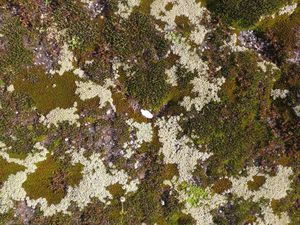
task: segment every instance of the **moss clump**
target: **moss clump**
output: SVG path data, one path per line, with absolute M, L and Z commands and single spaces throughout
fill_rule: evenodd
M 217 16 L 221 17 L 224 21 L 231 25 L 243 28 L 247 28 L 253 26 L 259 19 L 262 15 L 271 14 L 282 6 L 288 2 L 285 0 L 206 0 L 206 5 L 209 10 L 213 12 Z
M 223 86 L 222 90 L 220 95 L 222 99 L 222 103 L 214 103 L 209 105 L 203 109 L 203 113 L 199 114 L 183 123 L 184 130 L 199 144 L 206 145 L 214 154 L 208 161 L 210 162 L 208 174 L 213 176 L 219 174 L 238 173 L 244 166 L 247 161 L 257 153 L 259 149 L 268 143 L 272 136 L 269 128 L 264 119 L 267 111 L 271 104 L 270 93 L 273 83 L 272 79 L 275 76 L 271 74 L 265 75 L 257 66 L 257 59 L 255 55 L 246 51 L 245 53 L 233 53 L 220 72 L 226 79 L 226 83 L 230 86 Z
M 165 81 L 166 77 L 165 72 L 166 62 L 161 58 L 167 54 L 169 45 L 168 41 L 166 41 L 161 33 L 155 29 L 155 23 L 151 17 L 142 13 L 134 11 L 127 20 L 123 20 L 120 22 L 118 18 L 113 17 L 106 21 L 104 29 L 104 34 L 105 40 L 109 45 L 113 52 L 112 56 L 116 55 L 123 61 L 127 63 L 130 61 L 132 67 L 130 71 L 131 75 L 124 75 L 124 81 L 125 91 L 132 97 L 138 101 L 143 106 L 149 109 L 157 110 L 165 103 L 167 95 L 168 87 Z
M 28 125 L 26 126 L 18 124 L 12 128 L 11 135 L 3 138 L 7 144 L 7 145 L 12 147 L 7 151 L 11 157 L 24 158 L 26 157 L 28 153 L 32 153 L 34 150 L 34 146 L 36 142 L 42 141 L 45 139 L 46 129 L 45 127 L 39 124 L 32 125 Z
M 222 179 L 221 179 L 215 182 L 212 187 L 212 190 L 216 193 L 220 194 L 227 190 L 231 188 L 232 184 L 232 183 L 229 179 L 225 178 L 224 178 Z
M 280 64 L 283 64 L 287 59 L 295 57 L 294 53 L 299 51 L 299 46 L 298 42 L 299 38 L 299 34 L 297 32 L 300 28 L 300 11 L 298 8 L 295 13 L 290 16 L 286 15 L 281 16 L 274 19 L 270 18 L 261 22 L 258 26 L 257 29 L 258 36 L 270 43 L 267 50 L 268 55 L 275 60 Z
M 116 18 L 110 18 L 106 23 L 104 29 L 104 36 L 106 41 L 111 47 L 117 56 L 120 57 L 138 59 L 146 62 L 149 60 L 154 60 L 163 56 L 167 53 L 169 45 L 167 41 L 163 38 L 163 34 L 159 33 L 155 28 L 154 21 L 148 16 L 139 12 L 133 12 L 128 19 L 119 23 L 119 20 Z
M 35 172 L 31 174 L 29 174 L 27 180 L 24 182 L 23 187 L 30 198 L 37 199 L 42 197 L 47 199 L 49 205 L 59 203 L 66 194 L 67 186 L 74 186 L 78 184 L 82 177 L 81 171 L 83 166 L 79 164 L 73 165 L 67 165 L 55 159 L 50 155 L 46 160 L 37 164 L 37 168 Z
M 214 216 L 213 220 L 215 224 L 222 225 L 226 225 L 233 224 L 238 225 L 251 224 L 256 221 L 256 215 L 260 213 L 260 210 L 259 203 L 255 203 L 249 200 L 238 199 L 234 199 L 231 203 L 230 201 L 227 205 L 221 207 L 217 210 L 213 212 Z
M 177 81 L 179 89 L 185 89 L 191 86 L 190 81 L 197 76 L 197 74 L 187 70 L 186 68 L 180 66 L 180 67 L 177 68 L 176 73 Z
M 7 18 L 4 23 L 0 30 L 1 34 L 3 34 L 5 39 L 5 51 L 0 56 L 0 72 L 5 73 L 11 72 L 14 74 L 18 72 L 22 71 L 22 69 L 32 64 L 33 60 L 33 56 L 32 52 L 25 47 L 24 42 L 24 38 L 29 35 L 28 31 L 23 27 L 18 19 L 15 17 L 13 18 Z
M 90 50 L 94 49 L 97 44 L 100 40 L 100 34 L 102 27 L 102 21 L 98 19 L 92 20 L 85 7 L 80 3 L 76 3 L 70 0 L 57 1 L 58 7 L 55 8 L 54 14 L 54 18 L 57 23 L 60 30 L 67 29 L 66 35 L 67 37 L 67 42 L 72 46 L 81 50 Z M 74 46 L 74 40 L 76 40 L 76 44 Z
M 156 63 L 149 63 L 146 68 L 134 68 L 132 74 L 126 77 L 125 84 L 129 95 L 136 99 L 142 106 L 148 109 L 156 110 L 160 109 L 161 106 L 166 103 L 167 99 L 168 89 L 168 85 L 166 82 L 165 65 L 164 60 Z
M 9 163 L 4 159 L 1 156 L 0 159 L 0 163 L 1 167 L 0 174 L 0 187 L 2 183 L 5 182 L 10 175 L 15 174 L 19 171 L 26 169 L 24 168 L 26 167 L 13 163 Z

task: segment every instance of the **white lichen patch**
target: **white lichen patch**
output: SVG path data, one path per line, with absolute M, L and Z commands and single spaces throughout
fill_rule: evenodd
M 11 158 L 8 153 L 5 152 L 7 148 L 3 144 L 0 152 L 0 156 L 9 162 L 15 163 L 25 167 L 26 170 L 20 171 L 13 175 L 10 175 L 6 181 L 4 182 L 2 187 L 0 190 L 0 213 L 5 213 L 14 207 L 14 202 L 25 200 L 26 196 L 26 193 L 22 186 L 26 180 L 28 174 L 33 173 L 36 169 L 36 163 L 40 162 L 46 159 L 46 156 L 48 152 L 46 148 L 43 147 L 40 143 L 36 143 L 34 147 L 38 152 L 33 154 L 29 154 L 24 160 L 19 159 Z
M 65 109 L 61 108 L 58 107 L 52 110 L 45 116 L 41 116 L 40 118 L 40 122 L 41 122 L 48 127 L 52 126 L 50 125 L 52 124 L 56 126 L 57 128 L 59 125 L 59 123 L 66 121 L 70 124 L 74 124 L 79 127 L 80 125 L 79 121 L 78 123 L 79 115 L 75 112 L 77 112 L 77 103 L 75 102 L 73 107 Z
M 287 213 L 285 212 L 283 213 L 279 216 L 273 213 L 273 211 L 271 207 L 269 206 L 263 206 L 262 208 L 262 212 L 263 218 L 258 217 L 254 225 L 286 225 L 290 223 L 290 219 Z
M 178 195 L 178 200 L 183 203 L 184 203 L 184 209 L 181 211 L 186 214 L 190 214 L 196 221 L 196 225 L 210 225 L 214 224 L 213 221 L 213 217 L 211 213 L 211 211 L 227 203 L 227 197 L 223 195 L 214 193 L 209 189 L 211 188 L 207 188 L 202 191 L 206 193 L 206 196 L 200 199 L 199 200 L 199 204 L 195 205 L 190 204 L 188 200 L 190 197 L 188 193 L 180 188 L 180 183 L 177 178 L 177 177 L 174 176 L 171 181 L 167 180 L 168 181 L 164 181 L 164 184 L 170 186 L 178 192 L 179 196 Z
M 102 86 L 95 83 L 91 81 L 83 82 L 82 81 L 76 82 L 77 88 L 75 94 L 79 95 L 80 99 L 84 101 L 90 99 L 97 97 L 101 98 L 100 99 L 99 106 L 101 108 L 105 107 L 108 102 L 114 110 L 116 110 L 114 104 L 113 105 L 112 93 L 110 89 L 111 87 L 115 87 L 111 79 L 106 79 L 104 85 Z
M 275 70 L 279 70 L 279 69 L 275 63 L 274 65 L 274 63 L 263 60 L 263 61 L 258 62 L 257 65 L 259 69 L 265 73 L 269 70 L 272 72 L 277 71 Z
M 193 105 L 197 111 L 201 111 L 203 107 L 207 104 L 212 101 L 219 102 L 220 100 L 218 96 L 218 92 L 225 81 L 225 78 L 220 78 L 216 79 L 216 81 L 212 83 L 208 81 L 205 77 L 200 76 L 195 78 L 190 82 L 194 85 L 193 86 L 192 93 L 196 93 L 196 97 L 192 98 L 189 96 L 185 96 L 181 104 L 183 106 L 189 111 L 191 110 Z
M 60 69 L 58 71 L 51 71 L 51 73 L 55 73 L 56 72 L 60 75 L 62 75 L 66 72 L 71 71 L 74 69 L 73 64 L 73 60 L 74 62 L 75 58 L 72 51 L 69 50 L 69 47 L 67 43 L 64 43 L 61 50 L 58 63 L 60 67 Z
M 193 172 L 199 160 L 204 161 L 212 155 L 204 152 L 200 152 L 189 137 L 185 135 L 179 138 L 179 135 L 182 129 L 178 123 L 181 117 L 177 116 L 174 116 L 172 117 L 159 119 L 156 124 L 159 128 L 158 134 L 159 140 L 162 144 L 160 151 L 164 157 L 164 162 L 167 164 L 175 164 L 178 166 L 179 176 L 180 174 L 179 181 L 187 181 L 191 179 Z
M 35 207 L 39 204 L 45 216 L 49 216 L 53 215 L 58 212 L 69 214 L 68 208 L 70 207 L 71 203 L 75 203 L 81 210 L 90 203 L 92 198 L 98 198 L 101 202 L 109 204 L 109 199 L 112 199 L 112 195 L 110 193 L 107 189 L 108 186 L 115 184 L 121 184 L 126 191 L 126 193 L 132 192 L 138 189 L 137 185 L 139 183 L 137 179 L 129 181 L 129 176 L 122 170 L 119 171 L 115 169 L 112 169 L 108 172 L 104 164 L 100 155 L 96 153 L 92 154 L 88 159 L 84 155 L 84 151 L 83 149 L 78 152 L 77 153 L 74 149 L 68 152 L 72 157 L 72 163 L 74 164 L 79 163 L 83 165 L 82 175 L 82 179 L 78 185 L 74 187 L 69 186 L 67 191 L 67 195 L 62 199 L 60 203 L 53 205 L 53 204 L 49 206 L 45 198 L 40 198 L 36 200 L 26 199 L 29 206 Z
M 15 89 L 13 84 L 12 84 L 8 86 L 7 89 L 8 92 L 12 93 Z
M 139 123 L 137 122 L 132 119 L 130 119 L 125 122 L 131 127 L 131 129 L 137 130 L 136 131 L 136 143 L 140 145 L 141 144 L 144 142 L 151 142 L 153 137 L 153 132 L 152 127 L 150 123 L 143 123 L 145 122 Z
M 47 40 L 49 41 L 53 41 L 60 42 L 65 35 L 66 31 L 65 29 L 60 31 L 58 30 L 57 25 L 56 23 L 52 23 L 51 26 L 47 27 L 47 31 L 46 29 L 47 35 Z
M 258 167 L 253 167 L 249 168 L 248 172 L 248 176 L 244 177 L 231 178 L 232 188 L 227 191 L 236 194 L 236 195 L 245 199 L 253 199 L 253 201 L 258 202 L 262 198 L 268 199 L 272 200 L 273 199 L 277 200 L 286 197 L 288 189 L 290 189 L 291 181 L 289 178 L 293 174 L 292 169 L 288 167 L 278 166 L 278 170 L 276 176 L 271 176 L 267 174 L 260 173 Z M 247 183 L 252 180 L 254 176 L 265 176 L 266 180 L 264 184 L 256 191 L 249 190 Z
M 295 113 L 299 118 L 300 116 L 300 105 L 298 105 L 293 108 Z
M 278 200 L 286 197 L 291 187 L 291 181 L 290 177 L 294 174 L 290 167 L 284 167 L 280 165 L 277 169 L 277 172 L 275 176 L 271 176 L 260 172 L 258 167 L 252 167 L 248 169 L 248 175 L 245 177 L 230 178 L 232 184 L 232 188 L 226 192 L 232 193 L 242 198 L 246 199 L 250 199 L 255 202 L 258 202 L 262 199 L 268 200 L 269 202 L 263 205 L 263 209 L 262 213 L 264 218 L 257 218 L 256 224 L 261 225 L 279 225 L 288 224 L 289 218 L 286 213 L 282 213 L 281 216 L 276 215 L 271 208 L 271 200 Z M 256 191 L 249 190 L 248 186 L 248 182 L 253 180 L 253 176 L 264 176 L 266 180 L 264 184 Z
M 296 9 L 298 5 L 298 3 L 294 3 L 290 5 L 287 5 L 283 7 L 279 10 L 278 15 L 282 15 L 286 14 L 288 15 L 292 15 Z
M 167 84 L 168 83 L 172 86 L 177 86 L 177 78 L 176 74 L 177 68 L 176 66 L 172 66 L 170 69 L 166 69 L 165 74 L 166 72 L 167 78 L 166 82 L 167 80 Z
M 289 92 L 289 90 L 288 90 L 275 89 L 271 90 L 271 98 L 272 96 L 273 100 L 277 100 L 275 99 L 280 98 L 282 99 L 286 98 Z
M 196 220 L 196 224 L 199 225 L 210 225 L 214 224 L 213 221 L 213 217 L 211 213 L 211 211 L 225 204 L 227 200 L 225 196 L 218 194 L 214 194 L 209 191 L 209 188 L 205 191 L 209 192 L 209 196 L 201 201 L 201 205 L 196 207 L 194 207 L 188 203 L 186 201 L 185 205 L 185 210 L 184 208 L 183 212 L 189 214 Z M 186 200 L 186 196 L 181 196 L 182 200 Z
M 119 1 L 118 5 L 118 9 L 117 14 L 121 16 L 122 18 L 127 19 L 130 15 L 132 12 L 134 8 L 135 7 L 139 6 L 139 5 L 141 1 L 142 0 L 127 0 L 126 2 L 122 1 Z
M 197 54 L 196 49 L 194 49 L 187 43 L 187 39 L 176 33 L 172 32 L 165 34 L 165 38 L 172 42 L 171 49 L 171 50 L 174 54 L 179 56 L 179 63 L 184 66 L 187 70 L 193 72 L 197 72 L 201 75 L 202 75 L 206 76 L 207 74 L 208 68 L 209 70 L 207 63 L 203 61 L 199 55 Z
M 223 78 L 215 79 L 213 83 L 208 80 L 208 74 L 209 68 L 206 62 L 202 60 L 198 53 L 196 48 L 192 48 L 188 41 L 192 41 L 198 45 L 202 44 L 206 35 L 210 29 L 203 26 L 202 24 L 203 19 L 209 20 L 207 9 L 194 1 L 184 1 L 180 0 L 174 1 L 169 1 L 155 0 L 151 6 L 151 13 L 152 15 L 168 24 L 163 31 L 165 32 L 165 38 L 171 42 L 171 49 L 172 53 L 179 56 L 179 63 L 189 71 L 198 73 L 198 77 L 191 82 L 194 86 L 193 91 L 196 95 L 195 99 L 189 96 L 186 96 L 181 104 L 183 106 L 188 110 L 190 110 L 194 104 L 195 108 L 199 111 L 207 104 L 211 101 L 219 101 L 217 93 L 225 80 Z M 183 37 L 174 31 L 177 25 L 175 20 L 177 16 L 184 16 L 188 18 L 191 24 L 195 26 L 195 30 L 191 34 L 189 38 Z M 169 69 L 171 70 L 166 71 L 168 76 L 168 82 L 174 86 L 177 84 L 175 74 L 174 68 Z M 172 6 L 171 10 L 166 10 L 166 5 L 172 2 Z
M 185 16 L 195 28 L 191 33 L 190 38 L 195 44 L 201 45 L 206 35 L 209 31 L 202 23 L 203 19 L 209 20 L 208 12 L 206 8 L 202 7 L 200 3 L 196 3 L 196 1 L 175 0 L 155 0 L 151 5 L 151 13 L 155 18 L 160 20 L 168 24 L 165 30 L 174 30 L 177 26 L 176 22 L 176 18 L 180 16 Z M 172 8 L 170 10 L 166 10 L 166 6 L 169 4 L 172 4 Z
M 128 71 L 131 67 L 131 66 L 125 63 L 119 61 L 119 59 L 115 58 L 112 61 L 112 68 L 114 76 L 115 79 L 117 80 L 120 76 L 119 71 L 120 73 L 120 69 L 122 69 L 127 72 L 128 72 Z
M 77 68 L 72 72 L 80 78 L 84 78 L 85 77 L 84 72 L 82 69 L 78 68 Z
M 151 142 L 153 138 L 153 132 L 152 127 L 150 123 L 143 123 L 145 122 L 139 123 L 137 122 L 132 119 L 130 119 L 125 122 L 129 125 L 130 132 L 131 131 L 132 131 L 136 134 L 132 136 L 132 140 L 124 143 L 123 147 L 126 152 L 127 153 L 123 156 L 126 158 L 130 158 L 133 155 L 135 150 L 141 147 L 142 144 L 146 142 Z
M 278 16 L 286 15 L 288 16 L 292 15 L 294 13 L 298 6 L 298 3 L 294 2 L 294 3 L 284 6 L 281 8 L 276 12 L 270 15 L 271 14 L 267 15 L 263 15 L 261 16 L 259 21 L 263 21 L 262 20 L 270 18 L 275 19 L 277 15 Z

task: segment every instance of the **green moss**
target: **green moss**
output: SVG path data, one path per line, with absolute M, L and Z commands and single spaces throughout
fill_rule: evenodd
M 125 20 L 120 23 L 116 18 L 112 18 L 107 21 L 104 28 L 104 35 L 106 42 L 110 44 L 115 53 L 119 57 L 137 59 L 141 60 L 146 63 L 149 60 L 154 60 L 158 57 L 160 58 L 166 54 L 168 50 L 169 44 L 164 38 L 160 32 L 156 30 L 154 21 L 151 17 L 142 13 L 138 12 L 134 12 L 129 16 L 128 20 Z
M 261 209 L 260 211 L 259 203 L 255 203 L 249 200 L 238 199 L 234 199 L 234 200 L 228 203 L 225 207 L 221 207 L 218 211 L 221 209 L 222 213 L 217 212 L 217 210 L 212 213 L 215 214 L 213 218 L 215 224 L 222 225 L 226 225 L 233 224 L 238 225 L 251 224 L 256 221 L 256 215 L 260 214 Z
M 107 187 L 107 190 L 112 194 L 113 198 L 121 199 L 120 198 L 120 197 L 124 196 L 125 192 L 125 191 L 122 186 L 121 184 L 117 183 L 118 184 L 114 184 Z
M 217 16 L 222 18 L 224 21 L 233 26 L 244 28 L 248 28 L 254 25 L 259 19 L 262 15 L 271 14 L 288 2 L 285 0 L 206 0 L 206 4 L 207 8 Z
M 163 61 L 157 63 L 153 63 L 149 64 L 147 68 L 134 68 L 132 71 L 132 75 L 126 77 L 125 83 L 128 93 L 137 100 L 143 107 L 147 109 L 151 109 L 155 111 L 159 109 L 162 105 L 166 103 L 167 99 L 168 89 L 168 85 L 166 82 L 165 65 Z
M 4 159 L 1 156 L 0 159 L 0 163 L 1 167 L 0 174 L 0 184 L 1 184 L 6 181 L 9 176 L 13 174 L 16 174 L 17 172 L 25 169 L 25 167 L 14 163 L 9 163 Z
M 138 10 L 146 14 L 150 14 L 150 10 L 151 4 L 155 1 L 153 0 L 141 0 L 140 4 L 138 8 Z
M 270 43 L 268 49 L 268 54 L 278 62 L 278 64 L 281 64 L 287 60 L 288 58 L 293 57 L 293 52 L 299 49 L 297 44 L 298 42 L 298 36 L 297 31 L 300 27 L 300 12 L 299 7 L 292 16 L 284 15 L 279 17 L 266 19 L 260 22 L 256 28 L 258 36 Z
M 77 185 L 82 177 L 81 171 L 82 169 L 82 165 L 69 165 L 63 164 L 55 159 L 50 155 L 49 155 L 46 160 L 41 162 L 37 164 L 37 170 L 33 173 L 28 175 L 27 180 L 23 183 L 23 187 L 30 198 L 37 199 L 42 197 L 47 199 L 49 205 L 59 203 L 66 194 L 66 189 L 68 185 L 74 186 Z
M 246 52 L 232 55 L 219 73 L 226 78 L 227 85 L 222 88 L 220 95 L 222 99 L 222 103 L 213 103 L 204 108 L 202 114 L 196 114 L 194 118 L 187 120 L 183 125 L 185 132 L 192 136 L 196 135 L 195 141 L 199 144 L 206 145 L 214 154 L 208 161 L 210 162 L 208 174 L 213 176 L 219 174 L 238 173 L 244 166 L 246 162 L 258 152 L 259 148 L 265 146 L 272 137 L 269 127 L 265 120 L 265 114 L 271 105 L 270 94 L 273 83 L 273 77 L 277 75 L 265 74 L 257 67 L 257 59 L 252 53 Z M 259 93 L 258 90 L 264 90 Z
M 164 167 L 163 171 L 162 169 L 162 179 L 165 180 L 171 180 L 174 176 L 178 176 L 179 174 L 178 169 L 176 164 L 167 164 Z
M 21 124 L 18 124 L 12 128 L 11 135 L 12 136 L 7 136 L 3 137 L 8 146 L 12 147 L 11 148 L 7 150 L 8 154 L 12 157 L 19 158 L 23 158 L 23 159 L 28 155 L 26 154 L 30 153 L 34 152 L 34 146 L 36 142 L 41 141 L 47 136 L 45 136 L 46 128 L 40 124 L 37 124 L 33 125 L 34 129 L 28 129 L 28 127 Z M 13 138 L 10 137 L 13 136 Z
M 94 49 L 97 44 L 100 40 L 101 36 L 99 34 L 102 28 L 102 22 L 101 18 L 92 20 L 85 7 L 83 7 L 82 3 L 76 3 L 70 0 L 62 1 L 61 0 L 57 2 L 59 5 L 54 12 L 54 17 L 55 21 L 58 25 L 59 29 L 66 29 L 66 35 L 67 41 L 71 47 L 77 48 L 80 50 L 90 50 Z M 73 45 L 74 39 L 76 40 L 76 45 Z
M 194 28 L 193 24 L 192 26 L 189 19 L 189 18 L 183 15 L 179 16 L 176 16 L 175 18 L 175 22 L 177 26 L 177 29 L 185 35 L 187 35 L 191 33 L 191 32 Z
M 9 212 L 5 213 L 2 214 L 1 212 L 0 217 L 0 221 L 2 224 L 6 224 L 10 222 L 14 219 L 15 214 L 13 210 L 9 210 Z

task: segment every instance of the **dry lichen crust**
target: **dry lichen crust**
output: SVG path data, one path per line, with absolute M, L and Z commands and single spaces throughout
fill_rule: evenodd
M 209 225 L 214 224 L 296 225 L 300 225 L 300 159 L 300 71 L 300 9 L 298 0 L 202 0 L 68 0 L 10 1 L 2 0 L 0 4 L 0 224 L 66 225 L 71 224 L 106 224 Z

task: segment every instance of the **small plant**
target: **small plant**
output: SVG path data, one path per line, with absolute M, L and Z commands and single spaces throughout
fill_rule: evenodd
M 202 200 L 204 200 L 208 198 L 209 194 L 206 190 L 201 187 L 197 186 L 184 182 L 183 184 L 182 182 L 180 189 L 183 190 L 188 197 L 186 200 L 187 203 L 194 207 L 200 206 L 202 204 Z
M 48 6 L 51 2 L 51 0 L 44 0 L 45 5 Z
M 74 36 L 73 36 L 71 40 L 70 40 L 68 44 L 69 44 L 69 47 L 73 50 L 79 47 L 81 43 L 80 39 L 78 38 L 80 37 Z

